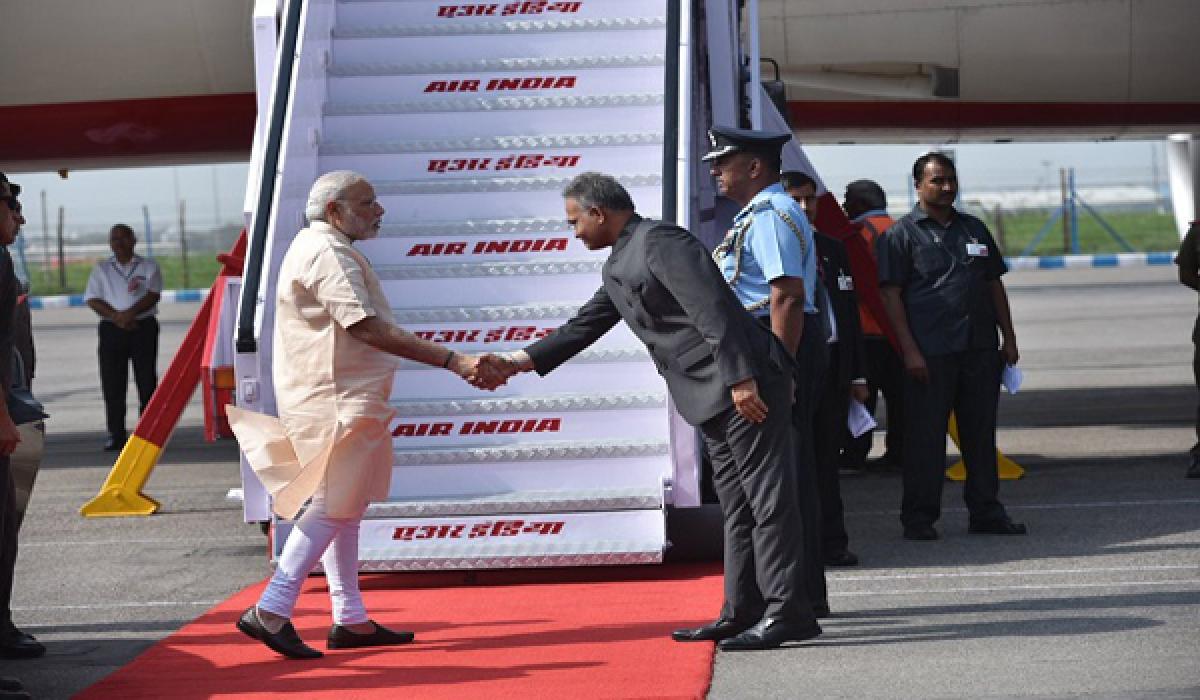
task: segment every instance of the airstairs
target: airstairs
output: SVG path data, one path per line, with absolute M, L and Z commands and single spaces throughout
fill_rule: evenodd
M 321 173 L 341 169 L 357 170 L 371 180 L 386 211 L 381 237 L 357 244 L 378 273 L 401 326 L 466 353 L 520 349 L 560 325 L 596 290 L 607 251 L 590 252 L 565 225 L 560 192 L 571 177 L 586 170 L 612 173 L 628 187 L 641 214 L 657 218 L 673 205 L 678 70 L 678 18 L 666 0 L 625 0 L 448 4 L 421 0 L 307 0 L 300 13 L 279 162 L 272 176 L 274 192 L 266 236 L 259 242 L 260 276 L 254 308 L 255 350 L 240 344 L 238 403 L 272 413 L 271 377 L 270 345 L 275 267 L 301 224 L 306 187 Z M 405 361 L 396 375 L 391 399 L 399 413 L 393 432 L 394 468 L 390 498 L 370 506 L 360 537 L 363 570 L 459 569 L 657 562 L 666 548 L 665 507 L 699 504 L 693 437 L 670 412 L 665 387 L 640 342 L 621 324 L 595 345 L 545 378 L 522 374 L 494 393 L 480 392 L 443 370 Z M 247 481 L 247 512 L 266 513 L 265 497 Z M 277 522 L 275 548 L 281 547 L 289 523 Z M 256 144 L 256 165 L 261 169 L 269 144 Z

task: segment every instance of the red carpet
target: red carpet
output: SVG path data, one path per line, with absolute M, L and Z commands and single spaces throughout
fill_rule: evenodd
M 581 700 L 596 698 L 702 698 L 711 682 L 712 643 L 680 644 L 669 639 L 672 628 L 708 622 L 717 615 L 722 596 L 719 564 L 682 564 L 678 565 L 526 571 L 497 571 L 418 574 L 375 574 L 362 577 L 366 603 L 373 618 L 385 626 L 416 631 L 418 641 L 405 647 L 332 651 L 319 661 L 287 661 L 234 629 L 236 618 L 258 597 L 262 584 L 238 593 L 146 651 L 134 661 L 81 693 L 78 698 L 362 698 L 547 698 Z M 293 619 L 298 632 L 311 645 L 322 650 L 330 621 L 325 579 L 316 576 L 308 581 Z

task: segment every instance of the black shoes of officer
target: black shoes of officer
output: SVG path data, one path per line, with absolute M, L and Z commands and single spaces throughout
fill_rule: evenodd
M 381 626 L 372 620 L 368 620 L 376 628 L 373 632 L 362 634 L 356 633 L 344 626 L 335 624 L 330 630 L 327 640 L 327 649 L 342 649 L 377 646 L 390 646 L 410 643 L 414 641 L 415 636 L 413 632 L 403 631 L 393 631 Z
M 826 566 L 837 567 L 849 567 L 859 565 L 859 559 L 856 554 L 847 549 L 843 549 L 838 551 L 831 551 L 824 554 L 823 561 Z
M 789 641 L 804 641 L 812 639 L 820 635 L 822 631 L 817 622 L 804 626 L 783 620 L 764 617 L 759 623 L 737 635 L 720 641 L 717 646 L 721 651 L 742 651 L 771 649 L 776 648 Z
M 14 659 L 35 658 L 43 656 L 46 652 L 46 647 L 32 635 L 22 632 L 14 626 L 11 625 L 0 633 L 0 658 Z
M 4 677 L 0 677 L 0 700 L 30 700 L 31 695 L 25 691 L 20 681 L 14 678 Z
M 1189 467 L 1186 473 L 1186 478 L 1200 478 L 1200 454 L 1192 457 Z
M 968 533 L 973 534 L 1016 535 L 1023 535 L 1027 534 L 1027 527 L 1022 523 L 1015 523 L 1010 519 L 1006 517 L 1000 519 L 978 522 L 969 522 Z
M 262 622 L 257 613 L 256 606 L 252 606 L 245 611 L 236 624 L 237 629 L 252 638 L 262 642 L 272 650 L 289 658 L 296 659 L 314 659 L 322 657 L 323 653 L 306 645 L 299 637 L 290 621 L 285 622 L 281 629 L 274 633 L 270 632 Z
M 903 535 L 904 539 L 920 541 L 931 541 L 939 539 L 939 534 L 932 524 L 913 524 L 904 526 Z
M 746 624 L 727 619 L 721 618 L 710 624 L 701 627 L 678 629 L 671 633 L 671 638 L 678 642 L 701 641 L 717 641 L 736 636 L 747 629 Z
M 105 442 L 103 449 L 105 451 L 118 451 L 123 448 L 127 440 L 127 436 L 118 436 L 110 435 Z

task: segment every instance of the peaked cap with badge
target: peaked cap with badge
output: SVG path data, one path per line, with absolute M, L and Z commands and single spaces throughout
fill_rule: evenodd
M 710 151 L 702 157 L 702 161 L 709 162 L 731 153 L 744 152 L 778 156 L 782 148 L 792 137 L 791 132 L 773 132 L 724 126 L 714 126 L 709 131 Z

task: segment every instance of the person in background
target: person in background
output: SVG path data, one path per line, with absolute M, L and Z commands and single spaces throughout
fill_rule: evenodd
M 1200 291 L 1200 221 L 1193 221 L 1182 241 L 1175 261 L 1178 266 L 1178 276 L 1180 283 L 1196 291 Z M 1197 406 L 1196 427 L 1197 443 L 1190 449 L 1190 463 L 1186 472 L 1186 478 L 1200 478 L 1200 405 Z M 1194 347 L 1193 363 L 1194 381 L 1200 390 L 1200 315 L 1198 315 L 1193 331 L 1192 340 Z
M 18 528 L 14 483 L 11 470 L 10 457 L 20 440 L 20 434 L 9 413 L 7 399 L 11 380 L 12 362 L 0 362 L 0 412 L 0 658 L 15 659 L 41 657 L 47 649 L 32 636 L 15 627 L 11 613 L 11 599 L 18 548 L 17 532 Z M 12 358 L 12 325 L 18 292 L 18 285 L 7 247 L 15 241 L 21 220 L 19 213 L 19 188 L 0 172 L 0 358 Z M 16 678 L 0 677 L 0 699 L 18 700 L 30 697 Z
M 859 562 L 858 556 L 850 550 L 838 473 L 842 449 L 845 443 L 850 400 L 864 401 L 867 397 L 867 382 L 863 370 L 863 342 L 858 313 L 858 303 L 845 246 L 839 241 L 814 229 L 814 239 L 818 256 L 818 276 L 823 283 L 829 303 L 824 312 L 832 317 L 827 324 L 831 331 L 827 343 L 827 368 L 817 391 L 812 430 L 816 477 L 820 501 L 822 556 L 825 566 L 856 566 Z M 804 172 L 788 171 L 781 174 L 781 185 L 800 206 L 811 224 L 815 224 L 818 203 L 816 182 Z
M 98 328 L 98 358 L 108 437 L 103 449 L 107 451 L 121 450 L 127 438 L 125 423 L 128 370 L 132 362 L 139 400 L 139 414 L 144 410 L 157 386 L 156 362 L 158 349 L 159 327 L 156 317 L 157 305 L 163 286 L 161 271 L 155 261 L 135 254 L 136 236 L 129 225 L 117 224 L 110 229 L 110 246 L 114 256 L 96 263 L 90 275 L 84 294 L 85 303 L 101 318 Z
M 940 538 L 933 524 L 939 519 L 946 463 L 946 431 L 951 410 L 957 417 L 961 449 L 967 472 L 964 497 L 969 513 L 969 534 L 1025 535 L 1026 526 L 1012 521 L 998 498 L 999 485 L 995 436 L 1000 380 L 1004 364 L 1016 365 L 1019 355 L 1006 290 L 1000 278 L 1008 269 L 984 222 L 954 209 L 958 186 L 956 167 L 947 155 L 935 152 L 919 156 L 912 168 L 918 203 L 877 241 L 880 287 L 889 319 L 898 337 L 905 368 L 905 431 L 901 519 L 905 539 L 931 541 Z
M 867 409 L 875 416 L 878 405 L 878 399 L 881 393 L 886 405 L 886 424 L 885 451 L 883 455 L 870 463 L 871 467 L 886 470 L 900 470 L 903 453 L 903 364 L 882 328 L 887 319 L 878 319 L 860 297 L 859 317 L 864 341 L 865 372 L 868 383 Z M 846 185 L 843 207 L 876 262 L 876 246 L 878 238 L 896 222 L 887 214 L 886 194 L 879 184 L 862 178 Z M 873 442 L 872 431 L 857 438 L 850 436 L 843 452 L 842 468 L 861 471 L 868 466 L 868 458 Z
M 32 398 L 32 381 L 34 377 L 36 357 L 32 333 L 32 319 L 28 296 L 30 285 L 23 266 L 15 266 L 19 294 L 13 318 L 13 346 L 11 386 L 14 391 L 22 391 Z M 14 479 L 18 530 L 23 522 L 42 459 L 44 444 L 45 423 L 41 420 L 19 423 L 18 428 L 22 440 L 9 458 Z M 18 199 L 16 212 L 19 236 L 21 227 L 26 223 Z M 20 186 L 9 183 L 15 195 L 19 195 Z
M 824 290 L 817 282 L 816 253 L 812 230 L 802 210 L 779 184 L 782 148 L 792 137 L 791 133 L 771 133 L 716 125 L 710 131 L 711 151 L 704 156 L 721 194 L 741 207 L 723 241 L 713 250 L 713 259 L 742 305 L 762 324 L 770 329 L 796 358 L 797 370 L 795 395 L 792 410 L 793 426 L 797 433 L 794 463 L 801 515 L 804 565 L 799 573 L 818 618 L 829 615 L 827 587 L 821 555 L 820 508 L 814 462 L 812 427 L 816 396 L 827 359 L 828 324 L 816 305 Z

